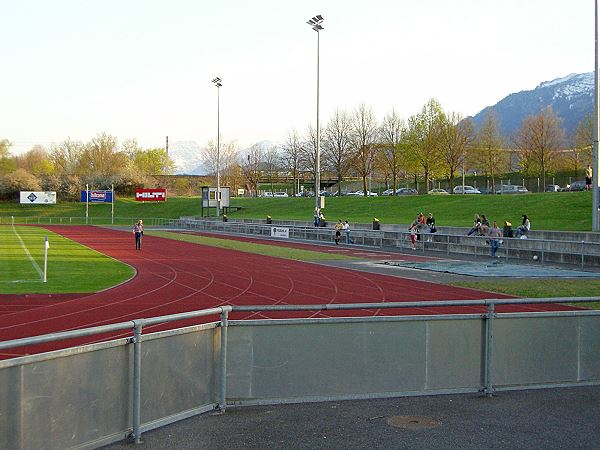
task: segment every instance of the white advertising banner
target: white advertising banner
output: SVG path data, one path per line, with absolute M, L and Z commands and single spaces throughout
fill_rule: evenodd
M 56 204 L 56 191 L 20 191 L 20 204 Z
M 281 227 L 271 227 L 271 237 L 285 238 L 289 238 L 289 228 Z

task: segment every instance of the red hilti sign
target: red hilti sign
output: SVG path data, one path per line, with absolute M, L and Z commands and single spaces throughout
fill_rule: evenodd
M 166 201 L 167 197 L 167 193 L 166 189 L 146 189 L 136 188 L 135 199 L 137 201 Z

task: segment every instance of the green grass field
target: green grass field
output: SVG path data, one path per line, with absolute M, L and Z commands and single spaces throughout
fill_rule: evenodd
M 155 231 L 145 231 L 144 234 L 193 243 L 256 254 L 300 261 L 342 260 L 354 260 L 359 259 L 350 256 L 305 250 L 274 245 L 245 242 L 236 240 L 222 239 L 191 234 Z
M 12 226 L 0 226 L 0 294 L 51 293 L 79 293 L 96 292 L 114 286 L 131 278 L 135 273 L 133 268 L 47 230 L 35 227 Z M 48 254 L 47 283 L 42 283 L 44 244 L 44 236 L 48 236 L 49 245 Z
M 449 195 L 445 196 L 429 195 L 366 198 L 362 197 L 327 197 L 324 214 L 331 223 L 339 219 L 368 224 L 376 217 L 383 223 L 395 223 L 406 224 L 412 221 L 418 212 L 433 213 L 439 226 L 471 226 L 474 213 L 486 214 L 490 220 L 502 221 L 507 219 L 516 224 L 520 223 L 522 213 L 530 217 L 534 229 L 585 231 L 591 231 L 591 192 L 567 192 L 563 193 L 535 193 L 523 195 Z M 314 198 L 231 198 L 231 205 L 242 209 L 228 213 L 229 218 L 247 218 L 264 219 L 269 214 L 274 220 L 283 219 L 311 221 L 315 202 Z M 133 219 L 168 218 L 178 218 L 182 216 L 201 216 L 201 201 L 199 197 L 170 197 L 165 203 L 137 202 L 132 199 L 118 199 L 115 204 L 115 224 L 129 224 Z M 41 218 L 41 223 L 57 222 L 68 223 L 68 217 L 76 218 L 71 223 L 84 223 L 86 205 L 78 202 L 50 205 L 23 205 L 13 202 L 0 202 L 0 223 L 10 223 L 11 216 L 21 223 L 32 218 Z M 111 204 L 91 204 L 89 208 L 90 223 L 111 223 Z

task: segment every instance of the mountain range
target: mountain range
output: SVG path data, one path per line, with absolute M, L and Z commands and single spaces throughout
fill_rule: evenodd
M 568 136 L 573 134 L 581 120 L 588 114 L 592 113 L 594 105 L 594 72 L 573 74 L 549 81 L 543 82 L 534 89 L 511 94 L 501 100 L 493 106 L 488 106 L 473 117 L 476 127 L 480 126 L 489 111 L 493 111 L 498 119 L 501 134 L 506 137 L 513 135 L 521 126 L 523 119 L 529 115 L 536 115 L 544 108 L 551 106 L 554 112 L 562 119 L 565 130 Z

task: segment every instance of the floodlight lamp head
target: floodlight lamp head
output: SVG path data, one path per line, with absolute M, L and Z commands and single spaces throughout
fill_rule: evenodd
M 222 79 L 218 77 L 217 77 L 212 80 L 212 81 L 217 87 L 221 87 L 222 85 Z
M 321 25 L 324 19 L 321 15 L 316 15 L 308 21 L 307 22 L 313 29 L 314 30 L 318 32 L 324 28 Z

